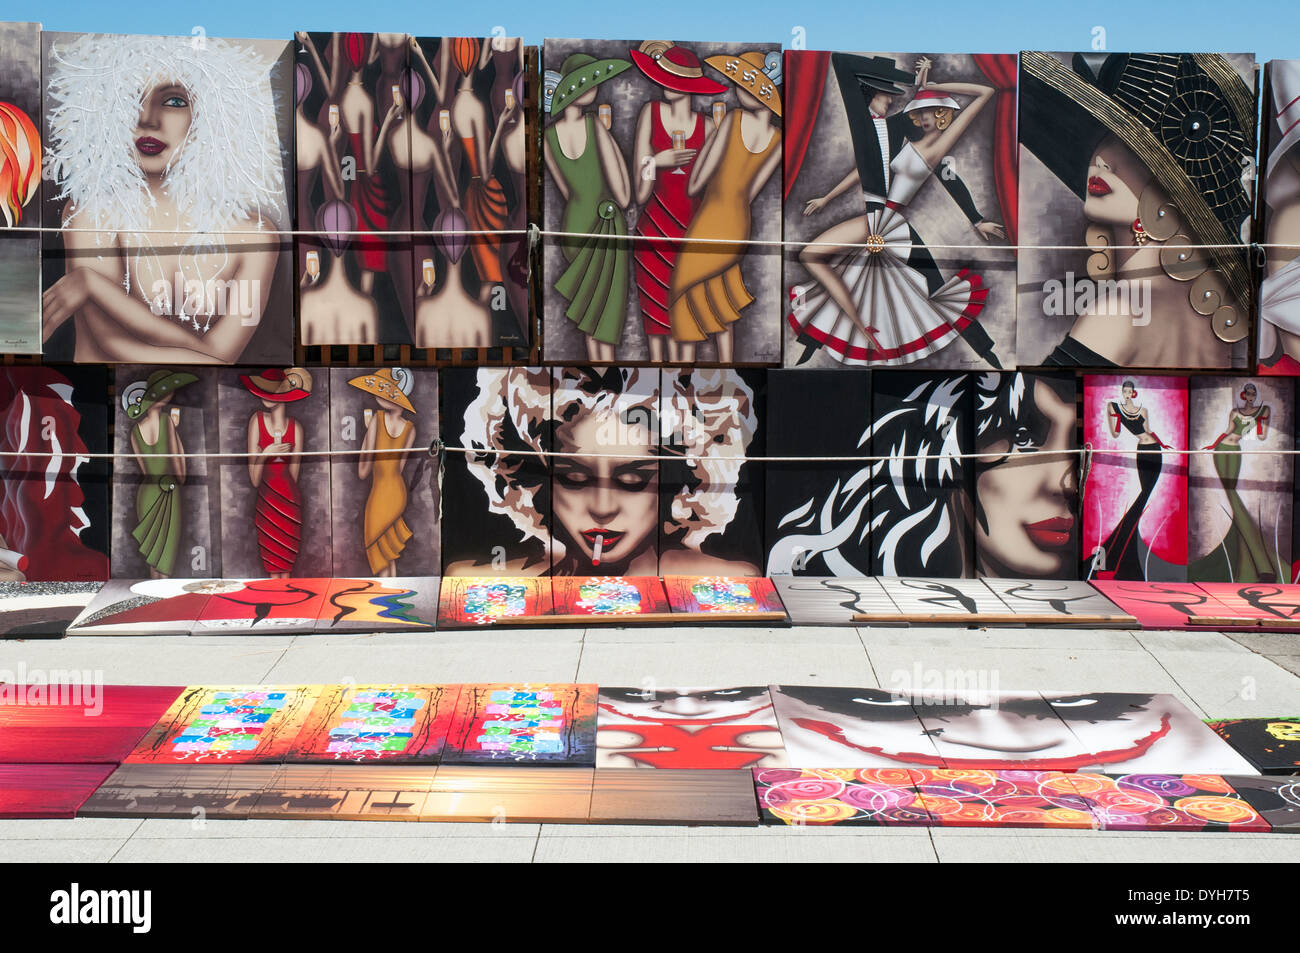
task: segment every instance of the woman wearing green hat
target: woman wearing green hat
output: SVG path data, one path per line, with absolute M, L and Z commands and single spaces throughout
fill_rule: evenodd
M 584 108 L 595 102 L 598 85 L 632 67 L 629 61 L 616 58 L 600 60 L 579 52 L 565 58 L 550 106 L 550 124 L 544 136 L 544 161 L 565 202 L 561 231 L 594 236 L 561 239 L 560 249 L 569 264 L 553 286 L 570 303 L 564 312 L 587 337 L 587 357 L 594 362 L 613 362 L 627 313 L 631 258 L 623 212 L 632 200 L 631 182 L 626 160 L 609 130 Z
M 137 491 L 136 508 L 137 524 L 132 533 L 153 579 L 171 576 L 181 536 L 181 502 L 179 488 L 186 478 L 186 462 L 178 425 L 179 409 L 163 414 L 177 390 L 198 381 L 193 373 L 163 369 L 154 372 L 144 381 L 137 381 L 126 388 L 121 398 L 124 411 L 134 423 L 130 433 L 131 445 L 144 478 Z

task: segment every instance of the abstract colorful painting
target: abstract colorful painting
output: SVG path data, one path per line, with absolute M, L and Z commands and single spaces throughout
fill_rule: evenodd
M 41 765 L 37 766 L 0 764 L 0 819 L 31 818 L 73 818 L 84 803 L 116 769 L 116 764 Z
M 135 580 L 113 579 L 106 583 L 68 627 L 67 635 L 187 635 L 191 633 L 199 617 L 214 591 L 239 588 L 239 582 L 217 579 L 161 579 Z
M 752 778 L 764 824 L 795 826 L 929 826 L 932 822 L 917 792 L 913 777 L 920 773 L 901 768 L 812 769 L 754 768 Z
M 1163 774 L 1128 774 L 1124 775 L 1070 774 L 1071 784 L 1103 830 L 1149 830 L 1269 832 L 1270 824 L 1220 775 L 1172 772 Z
M 1015 366 L 1015 266 L 1011 247 L 1016 244 L 1015 57 L 1009 54 L 851 53 L 792 50 L 785 53 L 788 140 L 785 153 L 784 238 L 801 246 L 786 252 L 784 286 L 788 300 L 785 365 L 995 368 Z
M 901 578 L 881 577 L 879 581 L 882 588 L 895 605 L 899 613 L 906 616 L 932 616 L 985 614 L 1005 614 L 1007 610 L 1001 600 L 979 580 L 971 579 Z
M 1098 826 L 1087 801 L 1076 792 L 1071 781 L 1073 774 L 1057 771 L 1013 770 L 954 770 L 939 769 L 912 772 L 921 803 L 934 826 L 1043 828 L 1050 829 L 1093 829 Z
M 345 578 L 332 580 L 326 589 L 315 630 L 320 633 L 401 631 L 433 629 L 436 621 L 441 583 L 440 576 L 425 577 Z
M 115 370 L 117 405 L 114 409 L 114 444 L 130 457 L 113 467 L 112 569 L 115 577 L 133 579 L 218 577 L 222 574 L 219 467 L 204 455 L 216 453 L 218 420 L 217 377 L 214 369 L 120 365 Z
M 125 760 L 127 764 L 140 765 L 281 763 L 291 749 L 304 721 L 321 692 L 321 686 L 188 686 L 153 726 Z
M 624 688 L 600 686 L 596 762 L 598 768 L 742 769 L 756 767 L 784 767 L 788 762 L 767 686 L 692 688 L 628 687 Z
M 1080 526 L 1079 497 L 1080 460 L 1077 451 L 1076 378 L 1072 374 L 1011 373 L 978 375 L 977 381 L 974 448 L 981 456 L 975 460 L 974 497 L 976 568 L 980 576 L 1073 579 L 1078 575 Z
M 268 577 L 329 577 L 332 573 L 332 521 L 323 515 L 331 512 L 330 456 L 294 456 L 299 452 L 319 454 L 331 448 L 329 427 L 330 379 L 326 373 L 301 367 L 222 370 L 219 374 L 219 451 L 224 454 L 254 454 L 245 458 L 226 458 L 220 463 L 222 559 L 223 575 L 233 578 Z
M 1113 620 L 1117 624 L 1132 624 L 1132 617 L 1100 593 L 1091 584 L 1080 581 L 1037 579 L 983 578 L 982 582 L 1000 599 L 1012 614 L 1045 615 L 1060 616 L 1052 622 L 1058 625 L 1071 625 L 1070 616 L 1087 616 L 1090 624 L 1097 624 L 1097 620 Z
M 44 101 L 43 219 L 47 227 L 43 247 L 43 331 L 45 360 L 155 365 L 188 364 L 282 363 L 292 359 L 293 289 L 290 198 L 293 132 L 290 122 L 291 46 L 283 40 L 227 40 L 203 35 L 170 37 L 44 32 L 41 37 Z
M 539 823 L 586 822 L 589 814 L 595 770 L 589 767 L 549 766 L 541 770 L 530 767 L 494 765 L 459 767 L 444 764 L 438 768 L 420 816 L 420 821 L 477 821 L 495 823 Z
M 412 765 L 384 766 L 369 765 L 362 769 L 349 765 L 324 765 L 286 764 L 277 767 L 271 780 L 259 794 L 249 814 L 254 819 L 345 820 L 395 820 L 418 821 L 436 772 L 436 768 Z
M 1089 375 L 1084 378 L 1084 443 L 1092 448 L 1083 487 L 1082 579 L 1099 580 L 1183 581 L 1187 578 L 1188 528 L 1187 456 L 1178 452 L 1188 449 L 1188 384 L 1186 378 L 1133 375 Z
M 1259 154 L 1263 168 L 1256 184 L 1260 200 L 1256 211 L 1262 222 L 1263 277 L 1259 287 L 1257 353 L 1259 374 L 1300 376 L 1300 311 L 1295 290 L 1300 279 L 1300 254 L 1294 246 L 1300 243 L 1300 167 L 1296 145 L 1300 138 L 1300 60 L 1272 60 L 1263 67 L 1262 121 Z
M 781 239 L 780 193 L 783 121 L 780 47 L 770 43 L 693 43 L 547 39 L 543 48 L 542 110 L 544 229 L 573 237 L 548 239 L 544 247 L 543 340 L 548 356 L 557 360 L 608 363 L 627 361 L 686 364 L 776 363 L 780 358 L 780 257 L 769 248 L 749 247 L 744 242 L 776 243 Z
M 897 608 L 874 577 L 825 577 L 821 578 L 777 575 L 771 578 L 793 625 L 853 624 L 853 617 L 858 614 L 887 615 L 898 614 Z
M 0 683 L 0 764 L 104 764 L 122 761 L 183 692 L 182 686 L 132 686 L 55 682 L 30 684 Z
M 1234 719 L 1208 722 L 1209 727 L 1260 772 L 1266 774 L 1300 774 L 1300 717 L 1285 717 Z
M 413 311 L 412 238 L 413 220 L 412 171 L 415 86 L 424 84 L 410 69 L 410 39 L 405 33 L 296 33 L 293 64 L 297 229 L 295 278 L 300 290 L 298 300 L 299 336 L 304 345 L 339 344 L 412 344 Z M 427 167 L 431 157 L 422 153 L 421 164 Z
M 16 639 L 60 638 L 65 635 L 68 627 L 86 608 L 104 585 L 98 582 L 83 583 L 67 582 L 0 582 L 0 637 Z
M 784 621 L 785 612 L 771 580 L 761 577 L 681 576 L 665 576 L 663 581 L 673 613 L 700 615 L 714 614 L 743 616 L 752 615 L 766 617 L 776 614 Z
M 650 613 L 665 613 L 669 611 L 668 599 L 662 581 L 657 577 L 604 576 L 585 576 L 557 577 L 551 581 L 556 614 L 615 618 L 634 621 L 636 617 Z
M 511 620 L 523 617 L 533 618 L 553 614 L 551 580 L 538 577 L 444 576 L 442 580 L 437 622 L 438 628 L 469 628 L 500 623 L 509 624 Z
M 1019 363 L 1106 368 L 1244 368 L 1255 294 L 1249 253 L 1256 132 L 1255 62 L 1251 54 L 1183 53 L 1050 53 L 1033 51 L 1020 53 L 1018 137 L 1020 142 L 1017 349 Z M 1153 417 L 1151 426 L 1168 440 L 1169 422 Z
M 475 348 L 530 345 L 531 337 L 529 298 L 529 243 L 526 235 L 529 176 L 529 143 L 534 141 L 533 113 L 524 106 L 526 81 L 536 88 L 536 76 L 526 76 L 523 40 L 494 34 L 491 38 L 412 38 L 408 69 L 401 79 L 406 85 L 406 112 L 399 124 L 409 127 L 409 152 L 394 151 L 394 162 L 408 167 L 414 231 L 427 233 L 416 237 L 410 264 L 396 273 L 414 278 L 414 344 L 421 348 Z
M 330 368 L 330 448 L 337 453 L 330 458 L 333 576 L 438 575 L 441 571 L 440 496 L 437 459 L 427 450 L 439 437 L 438 375 L 435 370 L 403 367 Z
M 1260 777 L 1226 776 L 1222 779 L 1231 786 L 1235 793 L 1262 817 L 1274 833 L 1300 833 L 1300 777 Z
M 109 461 L 89 454 L 106 454 L 111 450 L 107 411 L 107 368 L 8 366 L 0 368 L 0 451 L 32 455 L 6 458 L 0 489 L 0 581 L 103 581 L 109 578 Z
M 1296 439 L 1294 416 L 1295 384 L 1290 378 L 1196 377 L 1189 382 L 1190 447 L 1211 450 L 1188 458 L 1188 579 L 1195 582 L 1252 583 L 1287 583 L 1290 579 L 1295 456 L 1267 451 L 1292 450 Z
M 449 764 L 591 765 L 595 757 L 596 737 L 596 686 L 589 684 L 483 684 L 462 686 L 453 723 L 448 731 L 442 762 Z
M 214 818 L 248 818 L 260 795 L 274 779 L 280 766 L 269 764 L 142 764 L 128 763 L 119 766 L 77 812 L 77 817 L 173 817 L 194 820 Z
M 588 821 L 594 823 L 640 824 L 693 824 L 754 826 L 758 821 L 753 781 L 749 770 L 685 770 L 662 769 L 651 771 L 618 771 L 596 770 Z
M 6 353 L 39 354 L 42 349 L 40 309 L 40 234 L 16 229 L 37 229 L 42 225 L 41 204 L 37 199 L 42 177 L 40 23 L 5 23 L 0 25 L 0 61 L 5 64 L 0 76 L 0 182 L 4 183 L 4 195 L 0 199 L 0 348 Z
M 283 634 L 313 632 L 318 624 L 327 589 L 334 581 L 326 578 L 224 580 L 208 589 L 210 597 L 200 613 L 192 629 L 192 634 Z
M 459 695 L 459 686 L 453 685 L 335 685 L 324 688 L 306 719 L 285 759 L 286 763 L 438 763 Z

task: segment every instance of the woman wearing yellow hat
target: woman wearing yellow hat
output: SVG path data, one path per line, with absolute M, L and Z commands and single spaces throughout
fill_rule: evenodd
M 377 413 L 370 414 L 358 464 L 358 479 L 371 479 L 371 489 L 364 508 L 363 538 L 370 569 L 377 576 L 397 576 L 396 562 L 413 534 L 403 518 L 408 499 L 408 492 L 403 473 L 408 454 L 414 443 L 415 429 L 413 421 L 404 416 L 404 412 L 417 413 L 409 398 L 414 378 L 407 368 L 396 367 L 383 369 L 351 379 L 348 384 L 374 397 L 379 408 Z

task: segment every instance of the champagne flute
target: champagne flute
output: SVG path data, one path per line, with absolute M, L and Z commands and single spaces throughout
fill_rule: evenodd
M 172 406 L 174 407 L 169 408 L 169 413 L 173 427 L 178 427 L 180 422 L 181 410 L 179 407 Z
M 726 105 L 724 101 L 714 101 L 712 104 L 712 114 L 715 126 L 720 126 L 726 114 Z
M 429 288 L 432 289 L 435 279 L 435 273 L 434 264 L 432 258 L 424 258 L 422 261 L 422 275 L 424 284 Z
M 334 130 L 339 127 L 340 119 L 339 106 L 336 104 L 330 104 L 328 112 L 328 120 L 330 129 Z
M 443 134 L 449 133 L 451 128 L 450 111 L 446 109 L 439 110 L 439 127 Z
M 610 104 L 606 103 L 601 103 L 598 108 L 598 113 L 599 119 L 602 124 L 607 130 L 611 129 L 612 123 L 612 108 Z
M 306 260 L 306 272 L 314 284 L 319 278 L 320 274 L 320 263 L 319 252 L 315 250 L 307 251 Z
M 672 137 L 672 148 L 675 150 L 681 150 L 685 148 L 686 138 L 686 134 L 684 130 L 674 130 L 671 135 Z M 672 174 L 685 175 L 685 170 L 680 166 L 674 169 Z
M 509 110 L 513 109 L 516 103 L 515 97 L 513 89 L 509 89 L 509 88 L 504 91 L 504 101 L 505 109 Z

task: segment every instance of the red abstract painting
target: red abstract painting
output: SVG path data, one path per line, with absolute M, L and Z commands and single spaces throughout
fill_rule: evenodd
M 664 613 L 669 611 L 669 605 L 663 582 L 657 577 L 617 577 L 613 576 L 591 577 L 574 576 L 570 577 L 555 577 L 552 581 L 555 610 L 557 614 L 628 618 L 649 613 Z
M 1097 820 L 1101 829 L 1262 832 L 1269 832 L 1270 825 L 1222 776 L 1209 774 L 1136 774 L 1120 775 L 1076 774 L 1071 776 L 1071 784 Z
M 916 772 L 901 768 L 868 769 L 774 769 L 753 769 L 754 783 L 764 823 L 797 826 L 851 825 L 856 826 L 929 826 L 932 822 L 915 787 Z
M 442 759 L 444 763 L 467 764 L 538 764 L 579 766 L 594 764 L 595 754 L 597 685 L 589 684 L 483 684 L 462 686 L 455 716 Z
M 235 582 L 231 587 L 214 590 L 199 616 L 193 630 L 195 634 L 262 632 L 314 632 L 331 579 L 302 578 L 297 579 L 257 579 Z
M 25 684 L 0 683 L 0 764 L 100 764 L 121 762 L 184 690 L 182 686 L 107 686 L 91 684 Z
M 282 762 L 291 749 L 304 721 L 322 690 L 322 686 L 192 686 L 186 688 L 124 761 L 128 764 L 222 763 L 234 764 Z
M 26 765 L 0 764 L 0 819 L 37 818 L 74 818 L 78 810 L 116 768 L 116 764 L 61 764 Z
M 759 577 L 665 576 L 663 581 L 673 612 L 692 614 L 731 614 L 784 613 L 783 606 L 770 579 Z
M 551 580 L 542 578 L 530 577 L 462 577 L 445 576 L 442 581 L 437 622 L 439 628 L 470 628 L 481 625 L 488 625 L 524 617 L 534 617 L 553 614 Z
M 932 817 L 934 826 L 1052 828 L 1094 829 L 1097 825 L 1086 802 L 1071 786 L 1070 774 L 1058 771 L 1008 770 L 944 770 L 914 770 L 915 783 L 925 810 Z
M 364 686 L 336 685 L 324 688 L 304 723 L 286 759 L 286 763 L 343 762 L 370 763 L 435 763 L 439 760 L 454 713 L 460 689 L 459 685 L 374 685 Z
M 1234 615 L 1232 610 L 1200 585 L 1191 583 L 1093 580 L 1092 584 L 1104 595 L 1126 612 L 1136 617 L 1143 628 L 1175 629 L 1204 628 L 1212 624 L 1198 625 L 1189 621 L 1189 617 L 1218 620 Z M 1226 624 L 1215 622 L 1213 626 L 1219 628 L 1231 628 Z

